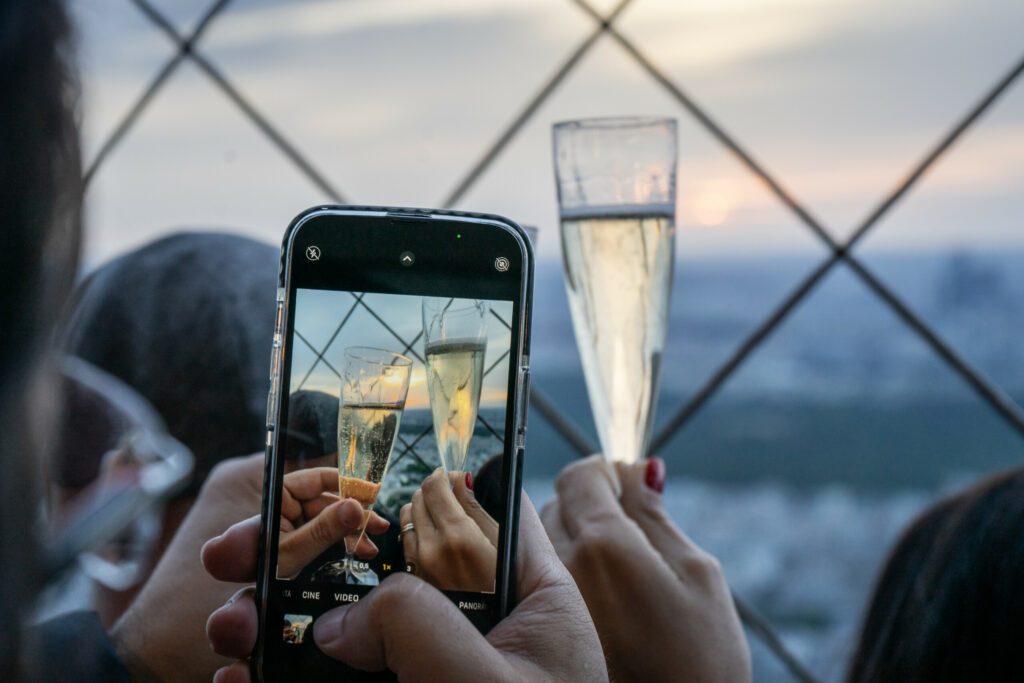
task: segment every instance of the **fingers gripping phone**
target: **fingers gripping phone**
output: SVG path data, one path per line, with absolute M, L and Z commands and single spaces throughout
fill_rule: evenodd
M 258 680 L 279 681 L 352 672 L 319 651 L 313 641 L 312 623 L 325 611 L 360 599 L 395 572 L 410 572 L 445 593 L 481 631 L 486 631 L 510 611 L 515 594 L 514 567 L 529 375 L 528 361 L 533 262 L 529 238 L 515 223 L 497 216 L 431 210 L 327 206 L 308 210 L 293 220 L 284 237 L 272 359 L 257 601 L 261 623 L 253 667 Z

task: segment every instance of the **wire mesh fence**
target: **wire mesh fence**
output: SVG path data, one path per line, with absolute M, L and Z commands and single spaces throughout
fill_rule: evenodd
M 1000 387 L 974 367 L 853 254 L 853 248 L 920 183 L 924 176 L 1024 73 L 1024 57 L 1010 67 L 948 130 L 860 222 L 847 241 L 836 240 L 832 231 L 786 189 L 747 148 L 662 69 L 635 42 L 619 31 L 615 23 L 633 0 L 621 0 L 604 14 L 585 0 L 569 0 L 594 22 L 591 30 L 540 85 L 519 112 L 501 130 L 438 205 L 451 208 L 468 193 L 601 39 L 611 40 L 676 103 L 762 183 L 787 210 L 828 249 L 829 255 L 807 274 L 752 331 L 699 389 L 666 419 L 651 441 L 651 452 L 658 451 L 693 418 L 780 325 L 815 291 L 826 275 L 842 263 L 977 394 L 997 414 L 1024 437 L 1024 411 Z M 83 175 L 87 187 L 181 64 L 190 60 L 317 190 L 339 204 L 348 199 L 290 140 L 288 135 L 259 110 L 199 48 L 202 37 L 228 6 L 231 0 L 213 0 L 189 33 L 183 34 L 150 0 L 128 0 L 174 44 L 175 52 L 154 75 L 103 142 Z M 813 682 L 816 678 L 787 647 L 767 619 L 737 596 L 737 607 L 747 627 L 797 680 Z M 581 456 L 598 450 L 586 432 L 557 406 L 534 380 L 530 403 Z M 297 330 L 297 337 L 316 356 L 305 377 L 321 362 L 337 376 L 338 371 L 323 357 L 356 308 L 362 307 L 396 338 L 406 353 L 418 355 L 417 338 L 406 339 L 389 328 L 384 319 L 358 296 L 325 345 L 316 346 Z M 399 459 L 408 455 L 423 460 L 416 448 L 428 432 L 402 442 Z
M 341 316 L 331 335 L 321 346 L 315 346 L 299 328 L 295 330 L 296 337 L 316 356 L 291 391 L 301 391 L 322 363 L 340 383 L 342 376 L 341 372 L 325 357 L 352 318 L 355 311 L 361 309 L 369 314 L 374 323 L 401 347 L 403 355 L 411 355 L 423 365 L 425 360 L 419 349 L 423 334 L 422 329 L 410 338 L 403 337 L 368 301 L 365 293 L 354 294 L 352 304 Z M 400 432 L 397 436 L 400 448 L 390 461 L 392 466 L 397 466 L 405 457 L 413 457 L 427 472 L 435 469 L 436 451 L 432 446 L 424 451 L 423 440 L 435 431 L 432 424 L 412 436 Z M 505 438 L 503 425 L 493 425 L 483 414 L 478 414 L 475 420 L 503 446 Z M 495 359 L 489 359 L 483 374 L 484 380 L 508 358 L 510 352 L 506 343 L 506 350 Z M 511 322 L 491 308 L 488 312 L 489 321 L 500 326 L 509 334 L 512 329 Z

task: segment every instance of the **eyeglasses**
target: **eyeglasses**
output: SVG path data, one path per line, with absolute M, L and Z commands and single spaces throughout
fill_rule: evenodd
M 55 530 L 52 541 L 44 545 L 42 556 L 44 583 L 54 584 L 77 562 L 86 575 L 101 584 L 115 590 L 124 590 L 133 586 L 143 577 L 153 548 L 161 533 L 163 504 L 187 484 L 195 461 L 189 449 L 169 435 L 157 413 L 139 394 L 123 383 L 80 359 L 66 358 L 62 365 L 63 376 L 96 395 L 126 420 L 127 426 L 114 447 L 104 455 L 96 479 L 72 498 L 65 513 L 52 526 Z

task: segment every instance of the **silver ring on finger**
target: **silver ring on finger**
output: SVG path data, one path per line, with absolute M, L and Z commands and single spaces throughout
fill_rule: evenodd
M 400 537 L 405 534 L 415 532 L 415 526 L 413 522 L 409 522 L 401 527 L 399 534 L 399 538 Z

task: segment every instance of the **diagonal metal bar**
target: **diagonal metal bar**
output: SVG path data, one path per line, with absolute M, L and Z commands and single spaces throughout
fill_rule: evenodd
M 421 330 L 413 339 L 406 343 L 404 347 L 403 354 L 409 353 L 423 336 L 423 331 Z
M 808 275 L 744 341 L 731 356 L 694 395 L 669 418 L 651 441 L 651 451 L 659 450 L 706 402 L 759 345 L 840 260 L 844 260 L 854 273 L 877 295 L 983 399 L 1015 429 L 1024 435 L 1024 412 L 1014 401 L 963 358 L 858 260 L 849 251 L 923 176 L 962 135 L 1024 72 L 1024 57 L 1003 76 L 914 167 L 857 228 L 845 244 L 836 244 L 826 232 L 822 232 L 833 253 Z
M 816 676 L 790 651 L 769 621 L 749 604 L 744 600 L 733 594 L 733 602 L 744 625 L 761 640 L 789 671 L 794 677 L 802 683 L 818 683 Z
M 1024 72 L 1024 55 L 1018 62 L 1010 68 L 946 135 L 918 164 L 898 185 L 896 189 L 868 216 L 849 238 L 846 245 L 848 249 L 858 242 L 868 230 L 878 222 L 934 164 L 962 136 L 1014 83 Z
M 1014 71 L 987 96 L 882 204 L 845 245 L 839 245 L 816 219 L 801 205 L 741 147 L 627 40 L 611 26 L 605 27 L 627 51 L 716 137 L 739 157 L 741 161 L 771 189 L 833 252 L 797 289 L 741 347 L 698 396 L 701 402 L 685 405 L 651 445 L 666 441 L 714 392 L 761 342 L 816 285 L 838 260 L 846 260 L 860 277 L 945 360 L 995 409 L 1006 417 L 1020 430 L 1024 424 L 1015 413 L 1020 412 L 1018 407 L 965 363 L 900 300 L 848 254 L 847 250 L 889 210 L 964 131 L 988 108 L 1019 74 L 1019 69 Z M 800 681 L 815 681 L 814 677 L 787 648 L 771 627 L 753 608 L 734 596 L 743 620 Z M 573 0 L 598 20 L 600 16 L 583 0 Z M 549 414 L 561 416 L 554 408 Z
M 295 334 L 317 357 L 314 361 L 311 367 L 300 384 L 299 389 L 301 389 L 301 385 L 304 384 L 309 375 L 315 367 L 318 361 L 324 363 L 340 380 L 341 374 L 323 355 L 324 351 L 318 351 L 309 340 L 296 329 Z
M 486 370 L 483 374 L 484 378 L 488 375 L 503 361 L 510 356 L 510 347 L 498 357 Z
M 491 307 L 490 312 L 507 330 L 511 331 L 512 327 L 510 323 L 508 322 Z
M 756 176 L 766 185 L 777 198 L 799 217 L 801 221 L 827 243 L 833 243 L 822 223 L 815 218 L 747 151 L 738 143 L 735 137 L 729 134 L 721 127 L 688 95 L 635 46 L 632 42 L 613 26 L 608 26 L 606 30 L 609 36 L 615 40 L 623 50 L 685 109 L 717 140 L 730 151 Z M 597 22 L 602 20 L 601 15 L 584 0 L 572 0 Z
M 423 358 L 413 347 L 413 342 L 408 342 L 400 335 L 375 311 L 360 298 L 359 304 L 373 317 L 400 343 L 418 360 L 422 363 L 426 363 Z
M 186 52 L 180 49 L 164 65 L 157 73 L 100 147 L 96 155 L 83 175 L 82 184 L 83 192 L 87 189 L 99 169 L 110 154 L 116 147 L 139 118 L 156 94 L 184 59 Z M 215 0 L 200 20 L 196 27 L 184 42 L 190 49 L 194 47 L 212 21 L 226 6 L 232 0 Z
M 619 4 L 606 17 L 595 14 L 600 23 L 581 43 L 505 129 L 442 202 L 443 208 L 450 208 L 460 201 L 465 194 L 493 163 L 550 96 L 590 50 L 599 38 L 611 27 L 613 23 L 632 0 L 620 0 Z
M 798 681 L 802 683 L 819 683 L 817 679 L 787 647 L 768 620 L 746 601 L 733 593 L 732 597 L 738 613 L 746 627 L 761 640 Z M 582 456 L 592 454 L 600 451 L 599 447 L 569 419 L 563 414 L 551 400 L 534 387 L 531 391 L 530 402 L 578 452 Z
M 566 441 L 576 450 L 579 455 L 584 456 L 600 452 L 600 448 L 578 424 L 562 412 L 554 401 L 537 386 L 536 379 L 531 385 L 529 401 L 531 406 L 537 410 Z
M 504 445 L 505 441 L 504 434 L 499 432 L 484 418 L 478 413 L 477 417 L 477 421 L 483 424 L 486 429 L 496 438 Z
M 416 446 L 424 437 L 433 432 L 433 426 L 432 424 L 418 434 L 412 442 L 406 445 L 399 457 L 401 457 L 411 450 L 415 449 Z
M 742 343 L 686 403 L 674 412 L 662 425 L 652 439 L 648 449 L 650 453 L 656 453 L 662 449 L 674 435 L 695 413 L 699 411 L 718 390 L 791 312 L 817 285 L 823 277 L 838 260 L 839 256 L 835 255 L 824 261 L 799 283 L 754 331 L 744 339 Z
M 917 165 L 858 227 L 845 244 L 838 244 L 818 221 L 777 182 L 732 136 L 728 134 L 634 45 L 613 26 L 607 31 L 631 56 L 717 139 L 733 153 L 832 250 L 833 254 L 788 296 L 753 333 L 688 403 L 679 409 L 652 440 L 651 449 L 662 447 L 676 430 L 703 405 L 772 330 L 780 324 L 799 301 L 810 292 L 838 261 L 845 260 L 857 276 L 942 358 L 994 409 L 1024 434 L 1024 412 L 1009 397 L 962 358 L 916 314 L 850 253 L 850 249 L 898 202 L 925 173 L 955 142 L 1012 84 L 1024 70 L 1024 58 L 1011 68 Z M 584 0 L 573 0 L 598 21 L 600 17 Z
M 309 378 L 319 362 L 327 362 L 323 356 L 333 343 L 337 336 L 353 314 L 357 307 L 360 305 L 365 294 L 361 293 L 354 296 L 355 300 L 321 350 L 317 350 L 307 340 L 307 343 L 317 356 L 317 358 L 299 384 L 297 390 L 301 389 Z M 341 374 L 328 363 L 327 363 L 333 372 L 340 378 Z M 304 337 L 302 341 L 306 341 Z
M 402 460 L 405 456 L 410 455 L 425 467 L 429 468 L 430 466 L 419 454 L 415 448 L 416 443 L 432 430 L 432 426 L 417 436 L 415 440 L 411 444 L 404 439 L 400 434 L 398 437 L 404 447 L 401 453 L 392 460 L 389 466 L 392 467 Z
M 821 271 L 814 281 L 809 284 L 801 295 L 793 299 L 793 303 L 766 332 L 763 336 L 770 334 L 772 328 L 780 323 L 790 309 L 802 300 L 831 267 L 840 260 L 845 260 L 861 278 L 909 324 L 916 322 L 922 335 L 931 335 L 930 343 L 943 358 L 952 364 L 959 360 L 955 353 L 947 346 L 893 294 L 865 268 L 848 254 L 847 250 L 883 215 L 888 211 L 889 207 L 898 202 L 903 193 L 917 180 L 913 176 L 897 193 L 889 197 L 883 204 L 875 217 L 864 224 L 845 245 L 838 245 L 824 229 L 822 225 L 808 213 L 796 202 L 750 157 L 737 144 L 734 152 L 745 158 L 748 166 L 768 184 L 782 201 L 788 205 L 833 251 L 833 255 L 814 273 Z M 338 201 L 342 201 L 311 166 L 303 167 L 304 159 L 279 135 L 275 135 L 276 131 L 261 117 L 211 64 L 193 51 L 192 46 L 182 44 L 177 59 L 186 54 L 195 60 L 207 73 L 268 137 L 278 145 L 306 174 L 315 183 Z M 549 84 L 546 92 L 542 89 L 532 108 L 528 107 L 513 124 L 503 137 L 499 138 L 488 154 L 486 154 L 449 198 L 451 204 L 455 203 L 493 162 L 545 99 L 549 96 L 589 48 L 587 44 L 575 59 L 570 59 L 570 63 L 563 67 L 565 73 L 556 74 L 556 81 Z M 801 680 L 814 680 L 799 675 L 800 663 L 791 657 L 787 660 L 788 653 L 780 641 L 776 643 L 781 651 L 772 646 L 772 640 L 777 638 L 769 625 L 764 621 L 767 631 L 758 633 Z M 973 379 L 979 392 L 989 385 L 978 374 L 966 365 L 962 365 L 962 373 L 969 381 Z M 747 615 L 745 605 L 738 601 L 738 607 L 748 626 L 757 631 L 755 627 L 760 615 Z M 604 21 L 595 31 L 590 44 L 592 45 L 602 33 L 612 28 L 608 19 Z M 630 0 L 624 0 L 615 11 L 616 15 Z M 918 176 L 923 174 L 931 162 L 927 162 L 919 171 Z M 707 125 L 718 128 L 709 117 L 705 117 Z M 954 131 L 949 144 L 961 133 Z M 171 33 L 180 40 L 180 36 L 170 27 Z M 551 412 L 557 415 L 557 409 L 551 404 Z M 145 0 L 135 0 L 137 5 L 145 4 Z M 1016 408 L 1013 402 L 1008 402 L 1009 409 Z M 970 126 L 971 121 L 963 124 L 963 130 Z M 935 155 L 936 159 L 944 150 L 940 148 Z M 576 0 L 579 5 L 586 7 L 586 3 Z M 375 313 L 367 307 L 373 315 L 383 322 Z M 400 341 L 400 337 L 388 328 Z M 978 112 L 979 116 L 987 105 Z M 408 347 L 415 343 L 415 339 Z M 319 176 L 320 182 L 316 182 Z
M 146 0 L 131 0 L 157 27 L 161 29 L 178 48 L 180 53 L 188 56 L 283 154 L 320 190 L 337 203 L 345 203 L 345 198 L 298 150 L 284 135 L 253 107 L 214 65 L 184 40 L 170 21 Z
M 1013 428 L 1024 438 L 1024 409 L 995 383 L 988 379 L 980 369 L 972 365 L 903 302 L 858 260 L 849 257 L 847 264 L 881 299 L 943 359 L 975 392 L 979 396 Z

